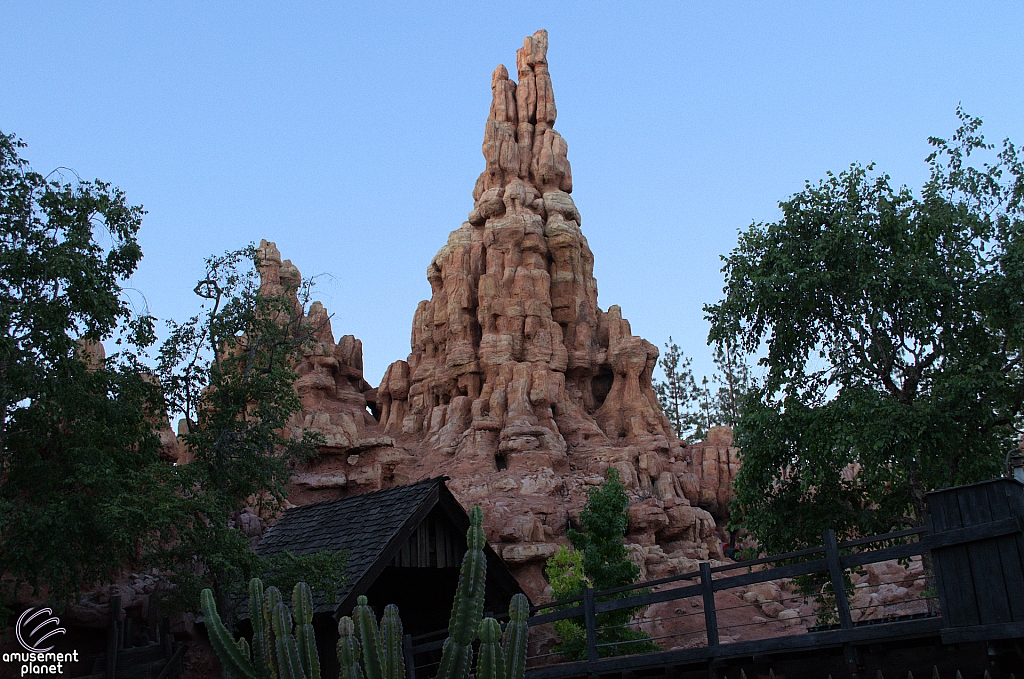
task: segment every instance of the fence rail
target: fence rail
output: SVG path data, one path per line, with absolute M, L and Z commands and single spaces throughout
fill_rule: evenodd
M 566 661 L 550 651 L 530 657 L 529 679 L 556 679 L 638 670 L 642 668 L 704 662 L 713 663 L 729 658 L 842 646 L 845 654 L 853 644 L 939 635 L 948 640 L 1024 637 L 1024 619 L 977 620 L 968 631 L 950 629 L 950 616 L 945 611 L 947 596 L 942 587 L 956 581 L 959 608 L 965 606 L 964 561 L 941 567 L 957 554 L 983 554 L 1001 561 L 1007 581 L 1024 581 L 1024 485 L 1001 486 L 1002 479 L 975 487 L 962 487 L 964 497 L 971 501 L 971 493 L 999 498 L 1004 489 L 1011 510 L 978 515 L 979 520 L 913 528 L 838 543 L 834 530 L 824 530 L 821 546 L 714 567 L 705 561 L 695 571 L 603 591 L 585 590 L 583 595 L 531 607 L 530 627 L 576 619 L 586 650 L 586 660 Z M 830 600 L 832 610 L 824 612 L 836 623 L 811 627 L 806 631 L 744 642 L 723 634 L 743 624 L 721 625 L 714 594 L 758 584 L 820 573 L 824 582 L 819 593 Z M 928 603 L 928 613 L 880 621 L 855 621 L 851 604 L 847 592 L 847 572 L 860 566 L 930 554 L 939 556 L 935 576 L 940 590 L 916 599 Z M 600 642 L 600 615 L 616 611 L 642 609 L 654 604 L 691 599 L 691 606 L 674 618 L 703 615 L 702 629 L 655 637 L 656 642 L 687 635 L 692 637 L 685 646 L 637 655 L 609 657 L 608 649 L 632 642 Z M 410 665 L 416 667 L 415 657 L 438 652 L 444 643 L 436 634 L 410 638 L 406 648 Z M 974 578 L 993 577 L 975 564 Z M 874 548 L 879 543 L 904 543 Z M 1001 550 L 995 557 L 989 552 Z

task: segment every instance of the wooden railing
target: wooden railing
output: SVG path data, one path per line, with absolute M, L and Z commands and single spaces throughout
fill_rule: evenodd
M 133 619 L 121 619 L 120 595 L 112 595 L 109 602 L 111 614 L 107 630 L 106 653 L 91 658 L 92 664 L 91 674 L 80 679 L 174 679 L 183 673 L 183 658 L 189 646 L 175 639 L 169 630 L 169 623 L 166 619 L 152 626 L 154 640 L 144 645 L 134 645 Z
M 529 657 L 529 679 L 553 679 L 637 670 L 649 666 L 683 665 L 695 662 L 715 663 L 724 659 L 830 647 L 850 648 L 853 644 L 945 634 L 942 604 L 947 597 L 940 591 L 919 592 L 915 600 L 927 602 L 928 612 L 882 620 L 855 621 L 847 591 L 847 571 L 864 565 L 924 555 L 931 550 L 963 549 L 970 543 L 972 554 L 988 543 L 1014 546 L 1021 543 L 1023 517 L 1011 516 L 936 532 L 920 527 L 842 542 L 838 542 L 834 530 L 824 530 L 821 546 L 713 567 L 705 561 L 695 571 L 603 591 L 585 590 L 582 595 L 533 607 L 529 621 L 531 628 L 563 620 L 576 620 L 585 637 L 586 660 L 569 661 L 550 651 Z M 831 611 L 819 609 L 814 616 L 830 621 L 766 638 L 739 641 L 734 635 L 722 636 L 732 628 L 720 625 L 715 593 L 812 574 L 821 574 L 823 583 L 817 600 L 831 602 Z M 693 600 L 685 615 L 703 615 L 700 636 L 683 645 L 640 655 L 624 656 L 611 648 L 622 642 L 600 643 L 599 615 L 615 611 L 644 609 L 657 603 Z M 405 649 L 412 678 L 431 675 L 447 633 L 443 631 L 406 639 Z M 1003 624 L 1001 633 L 1024 635 L 1024 621 Z M 670 647 L 671 634 L 651 639 Z M 778 623 L 772 619 L 757 624 Z

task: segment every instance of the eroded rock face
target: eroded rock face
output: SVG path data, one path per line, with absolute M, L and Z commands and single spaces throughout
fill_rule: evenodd
M 313 338 L 304 348 L 302 357 L 295 369 L 298 376 L 294 386 L 302 401 L 303 410 L 292 422 L 293 428 L 318 431 L 324 439 L 319 458 L 298 469 L 290 485 L 289 502 L 300 505 L 333 499 L 349 494 L 367 492 L 411 481 L 395 471 L 400 464 L 411 459 L 403 450 L 396 448 L 393 439 L 380 433 L 372 412 L 376 407 L 376 392 L 363 378 L 362 343 L 352 335 L 345 335 L 335 343 L 329 313 L 320 302 L 313 302 L 301 322 Z M 275 243 L 262 240 L 260 246 L 261 292 L 275 295 L 284 293 L 293 297 L 294 313 L 303 314 L 297 295 L 301 282 L 301 273 L 290 260 L 283 260 Z
M 732 485 L 740 466 L 739 449 L 732 445 L 733 435 L 731 428 L 723 426 L 710 427 L 706 440 L 692 444 L 687 448 L 692 472 L 681 475 L 681 482 L 689 497 L 697 497 L 696 505 L 710 512 L 723 526 L 729 519 L 729 501 L 734 497 Z
M 473 209 L 427 267 L 432 297 L 420 303 L 414 313 L 410 356 L 389 366 L 376 391 L 363 380 L 360 342 L 350 335 L 335 343 L 326 309 L 313 303 L 303 321 L 316 339 L 296 368 L 304 412 L 293 424 L 320 431 L 326 442 L 319 459 L 297 471 L 290 498 L 296 505 L 325 500 L 446 474 L 449 486 L 464 506 L 483 505 L 487 537 L 536 601 L 546 595 L 543 564 L 566 540 L 566 528 L 577 524 L 589 490 L 601 484 L 610 468 L 616 469 L 632 500 L 627 541 L 642 573 L 660 576 L 693 569 L 695 561 L 722 558 L 711 510 L 724 506 L 731 467 L 712 461 L 731 458 L 729 443 L 709 436 L 698 457 L 676 437 L 657 404 L 651 381 L 659 352 L 653 344 L 633 335 L 618 306 L 599 308 L 593 254 L 582 231 L 580 215 L 571 198 L 572 178 L 565 140 L 554 130 L 556 110 L 547 61 L 547 33 L 539 30 L 517 52 L 517 83 L 502 65 L 492 75 L 492 103 L 485 127 L 483 150 L 485 165 L 473 191 Z M 299 289 L 299 271 L 270 243 L 263 241 L 262 286 L 270 293 Z
M 651 558 L 659 564 L 676 559 L 720 557 L 713 517 L 699 506 L 705 472 L 696 470 L 658 406 L 651 382 L 659 351 L 652 343 L 633 335 L 618 306 L 599 308 L 592 252 L 581 229 L 581 217 L 571 197 L 572 177 L 566 142 L 555 129 L 556 109 L 548 67 L 546 31 L 537 31 L 517 53 L 517 83 L 502 65 L 492 75 L 492 101 L 482 147 L 486 165 L 473 190 L 473 207 L 463 225 L 451 233 L 426 270 L 432 293 L 414 312 L 410 356 L 389 366 L 377 392 L 382 431 L 413 455 L 412 479 L 444 472 L 462 503 L 484 505 L 488 536 L 535 596 L 544 585 L 540 569 L 583 507 L 587 490 L 600 483 L 608 469 L 614 466 L 633 497 L 629 541 L 647 547 L 663 544 L 673 550 Z

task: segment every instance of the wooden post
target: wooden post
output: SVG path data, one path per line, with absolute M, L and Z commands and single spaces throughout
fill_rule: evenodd
M 589 662 L 596 662 L 598 658 L 596 631 L 596 624 L 594 600 L 594 592 L 592 588 L 587 588 L 584 593 L 583 601 L 587 644 L 587 658 Z
M 407 679 L 416 679 L 415 666 L 415 659 L 413 651 L 412 636 L 406 633 L 403 637 L 403 654 L 405 658 L 406 672 Z
M 120 604 L 121 599 L 119 594 L 110 597 L 108 604 L 110 615 L 106 653 L 106 675 L 107 679 L 115 679 L 116 675 L 117 656 L 119 648 Z
M 719 644 L 719 638 L 717 626 L 717 618 L 710 564 L 706 562 L 701 562 L 700 567 L 701 580 L 703 587 L 703 596 L 704 612 L 708 644 L 709 647 L 717 647 Z
M 823 534 L 823 538 L 831 581 L 835 598 L 841 629 L 851 629 L 853 625 L 848 600 L 846 594 L 844 577 L 839 558 L 836 535 L 834 529 L 826 529 Z
M 160 623 L 160 638 L 161 642 L 164 646 L 164 657 L 169 660 L 171 658 L 173 651 L 173 639 L 170 633 L 170 618 L 165 616 Z

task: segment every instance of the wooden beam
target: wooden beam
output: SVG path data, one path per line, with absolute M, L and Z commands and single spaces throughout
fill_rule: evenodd
M 845 581 L 839 555 L 835 532 L 833 529 L 826 529 L 823 534 L 823 539 L 825 546 L 829 572 L 835 598 L 841 628 L 845 630 L 852 629 L 853 624 L 845 587 Z
M 872 550 L 854 554 L 840 556 L 840 564 L 843 569 L 852 568 L 861 565 L 911 557 L 928 551 L 927 545 L 922 542 L 896 546 L 879 550 Z
M 935 549 L 969 543 L 1021 532 L 1022 528 L 1021 520 L 1016 517 L 1012 517 L 970 526 L 963 528 L 948 530 L 929 535 L 923 540 L 928 549 Z
M 704 613 L 707 637 L 709 647 L 717 647 L 719 644 L 719 638 L 717 624 L 717 616 L 715 607 L 714 590 L 710 564 L 707 562 L 700 563 L 701 585 L 703 592 Z
M 587 588 L 584 593 L 583 605 L 584 611 L 586 631 L 587 651 L 588 662 L 593 663 L 597 662 L 598 658 L 596 631 L 596 621 L 594 603 L 594 590 L 591 588 Z
M 957 628 L 948 628 L 941 630 L 941 639 L 944 644 L 953 644 L 1002 639 L 1017 639 L 1024 638 L 1024 623 L 1018 622 L 991 624 Z

